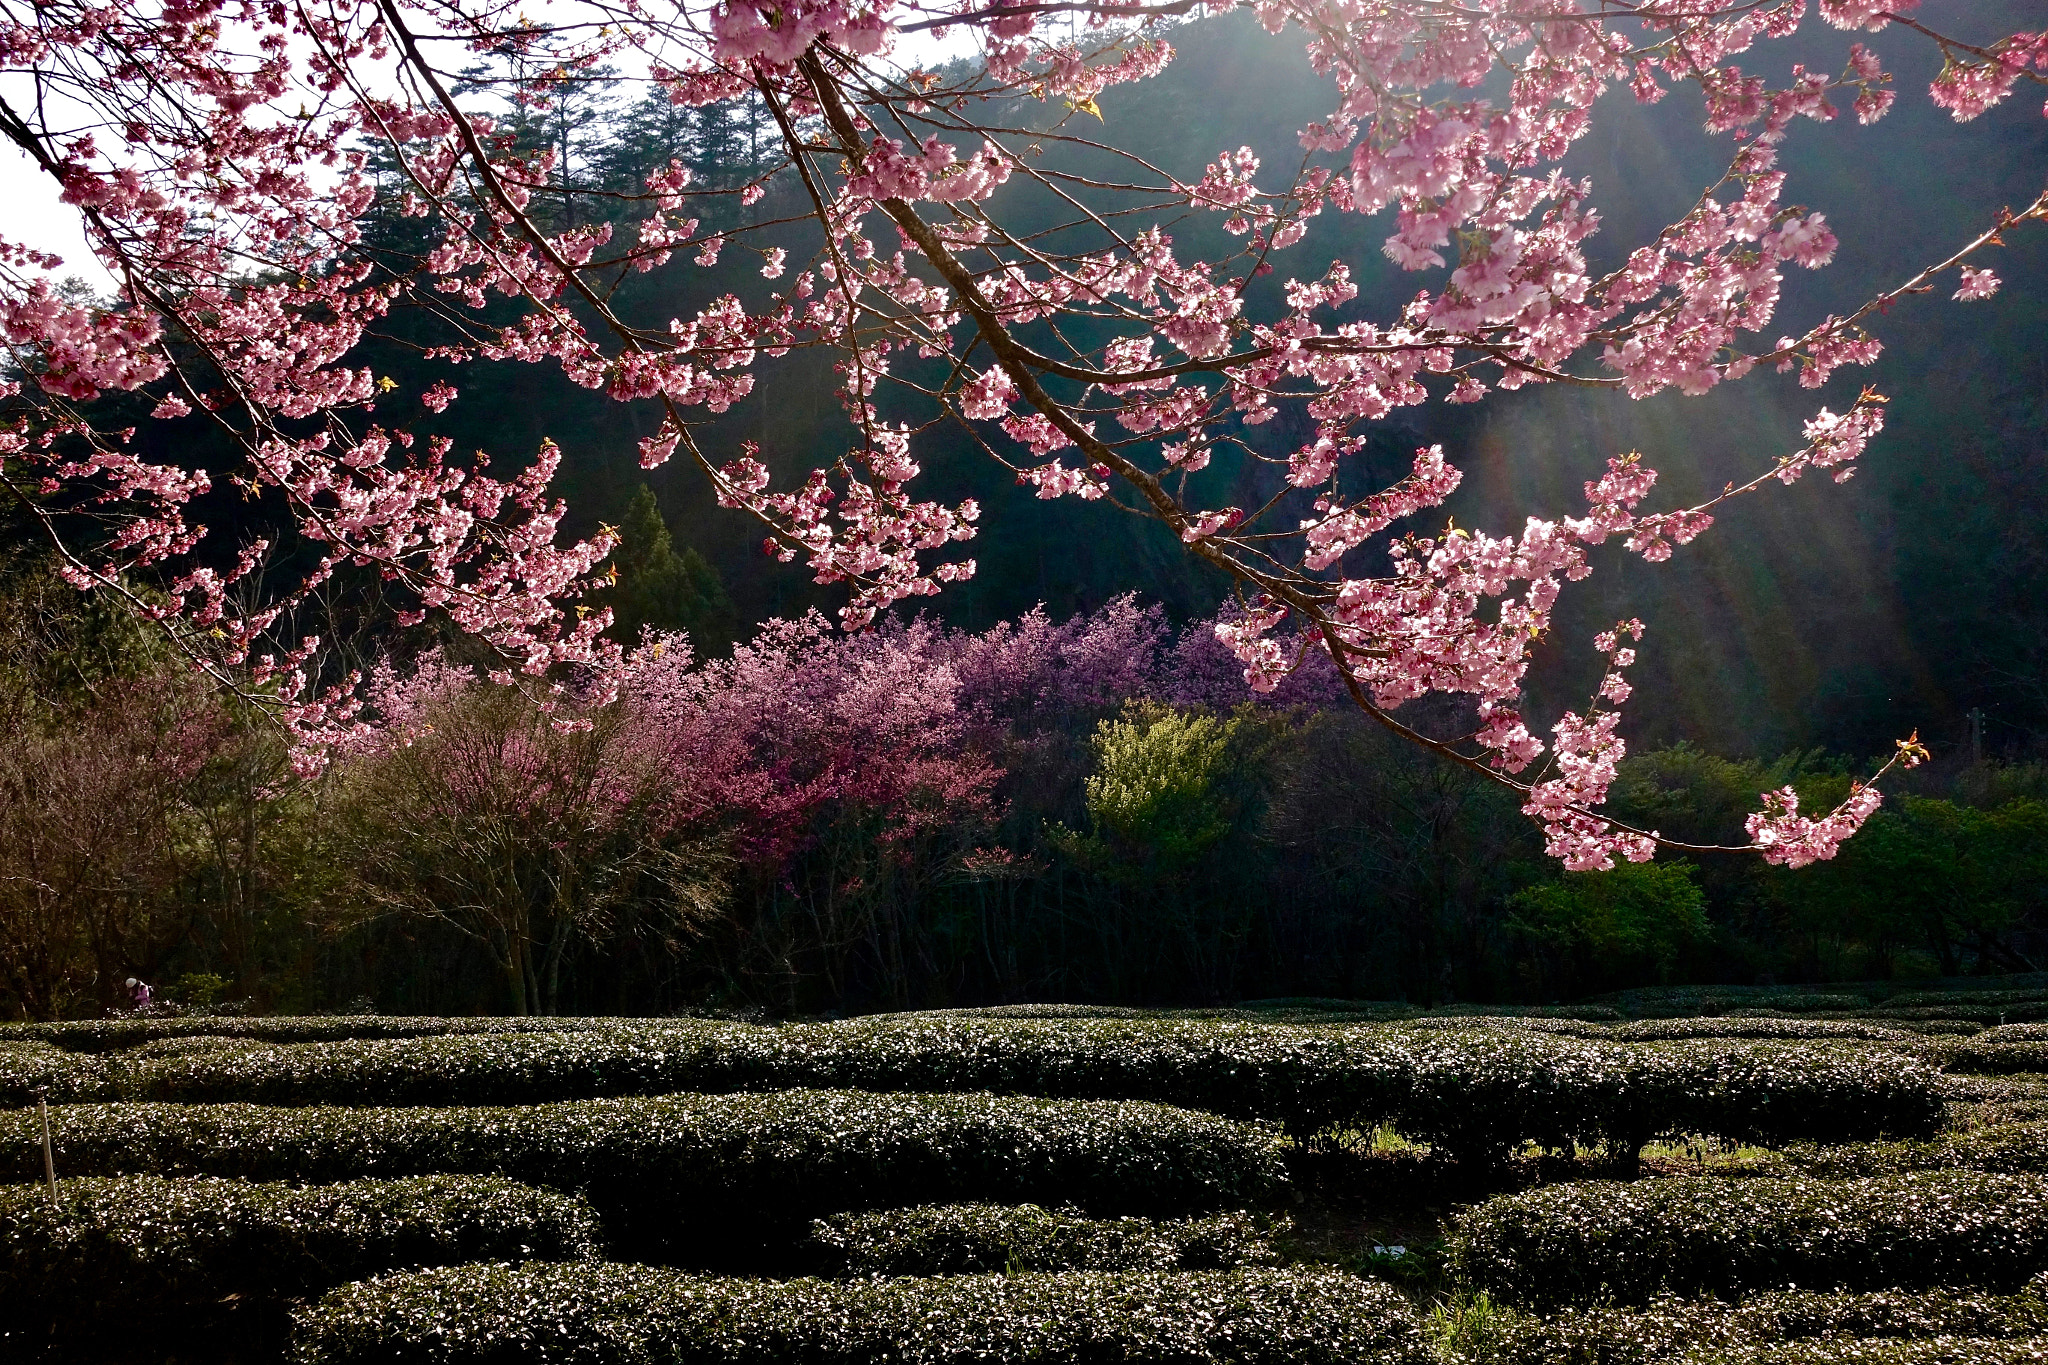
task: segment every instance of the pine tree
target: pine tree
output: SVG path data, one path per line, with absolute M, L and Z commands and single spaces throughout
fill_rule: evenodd
M 629 644 L 638 640 L 645 628 L 686 631 L 701 655 L 729 644 L 737 635 L 737 615 L 716 568 L 691 546 L 678 551 L 651 489 L 642 484 L 625 514 L 620 528 L 621 542 L 613 557 L 618 580 L 607 596 L 614 613 L 613 635 Z

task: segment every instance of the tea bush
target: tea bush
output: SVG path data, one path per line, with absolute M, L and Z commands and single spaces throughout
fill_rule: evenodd
M 59 1170 L 67 1174 L 196 1174 L 321 1182 L 422 1174 L 492 1174 L 586 1194 L 617 1244 L 637 1255 L 655 1252 L 745 1259 L 782 1250 L 808 1220 L 827 1213 L 946 1200 L 1079 1205 L 1097 1213 L 1175 1215 L 1268 1205 L 1286 1186 L 1275 1133 L 1215 1116 L 1157 1106 L 1013 1098 L 791 1091 L 772 1094 L 601 1100 L 517 1108 L 291 1109 L 250 1106 L 64 1106 L 50 1111 Z M 41 1174 L 41 1134 L 31 1109 L 0 1116 L 0 1178 L 28 1181 Z
M 1085 1272 L 874 1280 L 708 1280 L 633 1265 L 480 1265 L 386 1277 L 337 1289 L 298 1317 L 296 1365 L 366 1365 L 561 1360 L 600 1365 L 1097 1365 L 1114 1362 L 1184 1365 L 1434 1365 L 1412 1309 L 1395 1289 L 1340 1273 L 1261 1269 L 1170 1274 Z
M 1911 1043 L 1917 1041 L 1917 1034 L 1861 1020 L 1825 1020 L 1805 1018 L 1770 1018 L 1731 1015 L 1719 1017 L 1637 1021 L 1618 1025 L 1609 1035 L 1620 1041 L 1657 1041 L 1687 1039 L 1844 1039 Z
M 92 1053 L 119 1051 L 157 1040 L 193 1036 L 231 1037 L 278 1043 L 318 1042 L 356 1039 L 578 1032 L 673 1022 L 564 1017 L 461 1017 L 342 1015 L 233 1017 L 200 1015 L 0 1024 L 0 1040 L 44 1041 L 69 1052 Z
M 1463 1276 L 1508 1300 L 1536 1305 L 1597 1301 L 1642 1302 L 1661 1292 L 1731 1294 L 1797 1286 L 1847 1289 L 1955 1285 L 2014 1288 L 2048 1264 L 2048 1176 L 1944 1170 L 1837 1182 L 1800 1178 L 1737 1180 L 1698 1178 L 1561 1185 L 1495 1198 L 1461 1215 L 1452 1239 L 1452 1261 Z
M 1962 1343 L 1987 1354 L 1956 1359 L 2024 1360 L 2048 1338 L 2048 1303 L 2035 1295 L 1997 1296 L 1949 1291 L 1836 1294 L 1796 1291 L 1757 1295 L 1737 1305 L 1711 1299 L 1659 1298 L 1640 1309 L 1592 1308 L 1565 1311 L 1546 1317 L 1500 1314 L 1484 1351 L 1474 1358 L 1495 1365 L 1655 1365 L 1673 1361 L 1775 1359 L 1799 1360 L 1943 1360 Z
M 1130 1217 L 1113 1220 L 1092 1219 L 1066 1209 L 972 1204 L 922 1207 L 838 1215 L 813 1223 L 808 1243 L 819 1273 L 834 1275 L 932 1275 L 1035 1270 L 1203 1270 L 1278 1263 L 1267 1220 L 1240 1213 L 1191 1220 L 1159 1221 Z
M 130 1327 L 203 1309 L 232 1294 L 245 1300 L 296 1297 L 385 1271 L 508 1257 L 554 1260 L 593 1257 L 600 1247 L 597 1217 L 582 1199 L 493 1177 L 440 1176 L 304 1187 L 203 1177 L 64 1179 L 53 1204 L 42 1185 L 0 1186 L 0 1302 L 49 1322 Z
M 200 1049 L 175 1056 L 0 1054 L 0 1103 L 26 1104 L 40 1086 L 60 1101 L 250 1102 L 283 1105 L 525 1104 L 601 1096 L 818 1087 L 888 1092 L 991 1092 L 1076 1098 L 1149 1100 L 1282 1123 L 1297 1136 L 1391 1126 L 1450 1155 L 1492 1162 L 1530 1141 L 1549 1147 L 1602 1143 L 1630 1150 L 1661 1131 L 1697 1132 L 1738 1141 L 1843 1141 L 1931 1132 L 1941 1121 L 1940 1077 L 1926 1065 L 1867 1049 L 1721 1040 L 1634 1044 L 1553 1035 L 1522 1025 L 1491 1023 L 1442 1028 L 1312 1027 L 1202 1020 L 897 1018 L 775 1028 L 701 1020 L 510 1036 L 348 1040 L 314 1045 Z

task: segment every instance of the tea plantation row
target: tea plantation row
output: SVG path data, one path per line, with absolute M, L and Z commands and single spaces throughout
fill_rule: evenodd
M 213 1021 L 133 1021 L 1 1030 L 0 1160 L 0 1359 L 249 1362 L 616 1362 L 620 1365 L 1607 1365 L 2048 1360 L 2048 1308 L 2032 1278 L 2048 1269 L 2048 1122 L 1955 1128 L 2048 1100 L 2012 1049 L 2048 1048 L 2030 1025 L 1959 1040 L 1884 1021 L 1751 1018 L 1600 1024 L 1568 1019 L 1449 1019 L 1338 1026 L 1022 1010 L 769 1027 L 722 1021 Z M 1462 1188 L 1424 1279 L 1374 1280 L 1357 1231 L 1343 1250 L 1329 1228 L 1424 1214 L 1369 1206 L 1331 1214 L 1328 1165 L 1463 1173 L 1430 1188 Z M 1676 1179 L 1667 1155 L 1644 1178 L 1542 1183 L 1537 1174 L 1627 1174 L 1642 1143 L 1663 1133 L 1765 1144 L 1783 1152 Z M 47 1093 L 58 1191 L 46 1191 L 36 1091 Z M 1382 1124 L 1431 1155 L 1374 1153 Z M 1538 1164 L 1530 1144 L 1567 1154 Z
M 550 1033 L 355 1039 L 279 1045 L 232 1039 L 160 1038 L 120 1053 L 68 1053 L 35 1039 L 0 1047 L 0 1103 L 27 1104 L 39 1093 L 61 1102 L 242 1102 L 272 1105 L 520 1105 L 605 1096 L 808 1088 L 930 1093 L 975 1092 L 1166 1103 L 1282 1125 L 1297 1138 L 1388 1126 L 1462 1159 L 1494 1160 L 1529 1143 L 1555 1148 L 1599 1144 L 1627 1156 L 1656 1134 L 1676 1130 L 1747 1142 L 1842 1141 L 1933 1132 L 1945 1097 L 1933 1065 L 1865 1043 L 1727 1039 L 1645 1042 L 1570 1037 L 1518 1027 L 1334 1028 L 1193 1021 L 904 1018 L 878 1023 L 767 1027 L 704 1020 Z

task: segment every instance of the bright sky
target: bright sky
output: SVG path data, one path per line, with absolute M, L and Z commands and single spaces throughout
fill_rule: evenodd
M 114 280 L 87 248 L 75 211 L 59 202 L 57 185 L 22 152 L 5 140 L 0 140 L 0 239 L 61 256 L 65 264 L 54 274 L 60 279 L 76 274 L 101 293 L 111 292 Z M 974 50 L 972 38 L 963 31 L 938 38 L 925 32 L 900 39 L 895 59 L 906 64 L 942 62 Z M 528 10 L 550 21 L 573 13 L 576 0 L 538 0 Z M 0 96 L 12 96 L 20 103 L 30 88 L 26 75 L 18 72 L 0 75 Z
M 65 265 L 55 273 L 59 278 L 76 274 L 102 293 L 112 289 L 112 279 L 86 247 L 75 211 L 59 202 L 57 185 L 12 143 L 0 142 L 0 207 L 0 238 L 64 257 Z

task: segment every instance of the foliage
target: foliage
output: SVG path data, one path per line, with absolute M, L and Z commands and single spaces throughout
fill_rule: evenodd
M 1094 1220 L 1065 1209 L 977 1204 L 920 1207 L 836 1216 L 813 1223 L 808 1240 L 820 1272 L 837 1276 L 918 1276 L 1072 1270 L 1205 1270 L 1276 1264 L 1270 1221 L 1239 1213 L 1167 1222 L 1135 1218 Z
M 1604 1301 L 1643 1302 L 1661 1292 L 1727 1295 L 1797 1286 L 1852 1289 L 1952 1285 L 2015 1289 L 2048 1264 L 2048 1176 L 1939 1171 L 1835 1182 L 1795 1178 L 1683 1178 L 1629 1183 L 1596 1182 L 1556 1186 L 1493 1199 L 1459 1216 L 1452 1256 L 1458 1273 L 1510 1301 L 1540 1306 Z
M 1581 986 L 1610 986 L 1621 980 L 1641 980 L 1653 974 L 1661 981 L 1670 981 L 1682 959 L 1712 938 L 1703 894 L 1694 882 L 1691 866 L 1683 863 L 1624 864 L 1607 871 L 1567 873 L 1560 882 L 1525 889 L 1514 898 L 1510 926 L 1528 935 L 1539 953 L 1561 954 L 1571 965 L 1558 975 Z
M 620 544 L 611 561 L 618 580 L 607 596 L 613 615 L 612 629 L 622 641 L 637 642 L 645 632 L 686 634 L 700 651 L 711 652 L 730 645 L 738 636 L 738 621 L 731 601 L 717 572 L 694 547 L 686 546 L 678 553 L 653 491 L 643 484 L 627 507 L 619 528 Z
M 1577 871 L 1648 858 L 1657 837 L 1599 812 L 1617 776 L 1638 619 L 1596 633 L 1596 700 L 1564 710 L 1529 692 L 1530 652 L 1558 626 L 1558 601 L 1620 551 L 1660 564 L 1760 494 L 1820 469 L 1846 480 L 1886 420 L 1874 386 L 1801 413 L 1734 476 L 1652 496 L 1658 473 L 1633 452 L 1546 491 L 1517 531 L 1421 528 L 1464 479 L 1440 442 L 1388 450 L 1389 417 L 1534 386 L 1679 398 L 1792 370 L 1806 389 L 1879 360 L 1878 317 L 1928 292 L 1988 313 L 2002 285 L 1984 256 L 2048 210 L 1980 190 L 1976 221 L 1853 259 L 1884 268 L 1835 291 L 1784 287 L 1787 273 L 1829 265 L 1841 243 L 1826 213 L 1786 200 L 1787 184 L 1825 183 L 1784 145 L 1852 100 L 1862 125 L 1893 112 L 1897 56 L 1826 33 L 1893 26 L 1871 0 L 1687 9 L 1629 3 L 1557 16 L 1406 0 L 1342 29 L 1306 0 L 1259 0 L 1241 20 L 1303 30 L 1307 56 L 1284 83 L 1285 156 L 1211 136 L 1234 101 L 1180 89 L 1205 117 L 1139 128 L 1120 98 L 1171 67 L 1174 8 L 1094 15 L 1084 36 L 1054 10 L 1001 14 L 924 0 L 804 5 L 537 27 L 502 10 L 345 3 L 302 52 L 285 11 L 253 13 L 247 58 L 181 9 L 115 14 L 66 0 L 0 35 L 8 66 L 61 92 L 8 120 L 121 285 L 106 302 L 62 293 L 41 254 L 14 251 L 0 283 L 12 354 L 5 477 L 21 515 L 65 547 L 72 581 L 135 600 L 126 574 L 156 574 L 175 609 L 152 613 L 183 653 L 295 733 L 302 772 L 357 730 L 355 677 L 304 623 L 330 592 L 364 591 L 408 631 L 432 614 L 545 697 L 552 677 L 604 697 L 631 676 L 602 611 L 586 612 L 614 533 L 572 537 L 549 487 L 562 455 L 504 370 L 539 362 L 557 386 L 602 395 L 610 444 L 654 470 L 680 454 L 710 498 L 755 517 L 774 556 L 848 589 L 848 628 L 972 578 L 982 500 L 935 473 L 961 448 L 1034 491 L 1002 507 L 1109 496 L 1241 602 L 1219 631 L 1255 691 L 1272 688 L 1318 650 L 1369 714 L 1435 695 L 1471 709 L 1473 723 L 1433 740 L 1538 823 L 1546 853 Z M 1598 93 L 1622 82 L 1645 107 L 1680 89 L 1711 141 L 1684 162 L 1678 221 L 1647 204 L 1603 204 L 1575 168 L 1630 125 Z M 1939 62 L 1927 106 L 1975 123 L 2041 67 L 2044 39 L 1998 26 L 1970 41 L 1911 24 L 1909 53 Z M 1774 864 L 1826 861 L 1879 805 L 1875 787 L 1855 783 L 1824 807 L 1780 786 L 1744 822 L 1748 845 Z M 621 62 L 660 51 L 656 92 L 609 158 L 588 126 Z M 204 534 L 214 484 L 194 432 L 275 534 L 230 547 Z M 812 391 L 837 398 L 849 437 L 788 442 L 805 470 L 773 469 L 758 454 Z M 906 35 L 949 27 L 978 43 L 975 60 L 910 72 Z M 457 400 L 501 428 L 492 444 L 527 467 L 500 479 L 445 415 Z M 1800 53 L 1789 85 L 1737 70 L 1732 58 L 1763 42 Z M 74 105 L 102 136 L 85 144 L 43 110 Z M 1064 132 L 1061 107 L 1117 126 L 1089 140 Z M 1342 223 L 1391 212 L 1378 253 Z M 437 65 L 444 25 L 462 31 L 462 69 Z M 374 363 L 395 351 L 411 361 L 404 384 Z
M 565 1356 L 617 1365 L 706 1365 L 713 1360 L 748 1365 L 797 1360 L 826 1365 L 906 1365 L 910 1362 L 1077 1365 L 1092 1361 L 1170 1359 L 1196 1365 L 1425 1365 L 1430 1360 L 1409 1307 L 1395 1291 L 1336 1272 L 1246 1270 L 1172 1274 L 1080 1272 L 839 1282 L 706 1280 L 635 1266 L 498 1266 L 388 1277 L 333 1292 L 298 1318 L 299 1365 L 426 1360 L 453 1362 Z
M 60 1337 L 162 1330 L 167 1322 L 200 1315 L 226 1296 L 272 1301 L 306 1297 L 347 1281 L 389 1271 L 511 1257 L 564 1261 L 595 1256 L 600 1242 L 597 1220 L 581 1199 L 486 1176 L 441 1176 L 304 1186 L 191 1176 L 173 1179 L 141 1176 L 110 1179 L 66 1177 L 53 1204 L 39 1184 L 0 1187 L 0 1299 L 56 1327 Z
M 1725 1017 L 1639 1020 L 1617 1025 L 1608 1036 L 1625 1041 L 1649 1041 L 1703 1038 L 1752 1039 L 1847 1039 L 1910 1044 L 1917 1035 L 1881 1023 L 1833 1019 Z
M 375 693 L 392 730 L 338 775 L 337 816 L 328 851 L 349 870 L 343 923 L 392 913 L 447 925 L 477 944 L 503 974 L 511 1014 L 557 1013 L 563 962 L 576 942 L 644 932 L 669 941 L 694 936 L 719 909 L 725 866 L 719 850 L 684 830 L 669 772 L 643 761 L 628 713 L 609 707 L 573 725 L 514 691 L 475 689 L 468 675 L 430 665 L 403 682 L 386 672 Z
M 1168 711 L 1103 722 L 1091 743 L 1096 768 L 1084 785 L 1088 813 L 1098 839 L 1111 842 L 1136 855 L 1134 873 L 1150 878 L 1174 876 L 1230 832 L 1233 814 L 1218 798 L 1233 744 L 1244 721 Z
M 1867 842 L 1793 891 L 1798 910 L 1815 926 L 1841 935 L 1874 939 L 1882 963 L 1904 943 L 1926 943 L 1946 976 L 1959 973 L 1963 943 L 1974 949 L 1979 960 L 2007 970 L 2032 970 L 2033 964 L 2005 946 L 2007 934 L 2048 894 L 2048 804 L 2027 797 L 1982 809 L 1909 794 L 1872 823 Z
M 1273 1134 L 1214 1116 L 1156 1106 L 972 1095 L 930 1096 L 782 1090 L 766 1095 L 678 1096 L 503 1108 L 405 1109 L 273 1108 L 253 1106 L 67 1105 L 50 1111 L 55 1149 L 66 1173 L 230 1176 L 319 1182 L 432 1174 L 488 1174 L 583 1194 L 603 1219 L 611 1245 L 628 1256 L 654 1254 L 736 1270 L 789 1252 L 807 1222 L 829 1212 L 931 1201 L 1073 1203 L 1102 1214 L 1179 1215 L 1266 1204 L 1286 1187 Z M 41 1169 L 41 1132 L 32 1109 L 0 1118 L 0 1167 L 15 1181 L 31 1181 Z
M 355 1105 L 532 1103 L 605 1095 L 817 1086 L 884 1092 L 975 1092 L 1151 1102 L 1282 1124 L 1302 1141 L 1390 1126 L 1449 1155 L 1487 1165 L 1532 1142 L 1551 1148 L 1604 1145 L 1625 1156 L 1662 1131 L 1700 1133 L 1739 1141 L 1848 1140 L 1930 1134 L 1941 1120 L 1945 1093 L 1940 1075 L 1904 1055 L 1849 1048 L 1736 1041 L 1619 1044 L 1512 1028 L 1417 1030 L 1185 1021 L 988 1019 L 914 1016 L 836 1024 L 769 1027 L 704 1021 L 506 1036 L 425 1038 L 206 1050 L 165 1057 L 67 1056 L 39 1051 L 0 1059 L 6 1096 L 19 1104 L 41 1086 L 67 1101 L 130 1099 Z
M 2048 1304 L 2034 1294 L 2004 1296 L 1943 1290 L 1912 1292 L 1890 1290 L 1863 1293 L 1783 1292 L 1756 1294 L 1734 1305 L 1714 1299 L 1658 1298 L 1640 1309 L 1580 1308 L 1548 1316 L 1504 1315 L 1488 1348 L 1459 1357 L 1504 1365 L 1657 1365 L 1670 1360 L 1896 1360 L 1915 1363 L 1948 1360 L 2029 1360 L 2048 1335 Z

